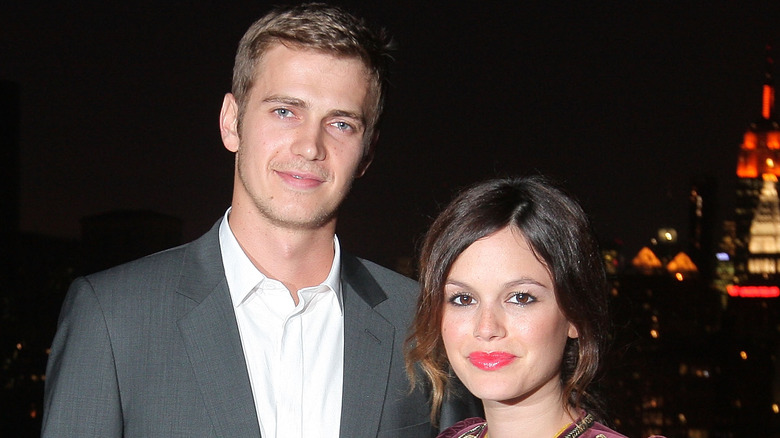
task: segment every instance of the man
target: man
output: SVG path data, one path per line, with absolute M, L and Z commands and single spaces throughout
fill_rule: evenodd
M 336 212 L 355 178 L 362 176 L 371 162 L 382 103 L 388 40 L 342 10 L 322 5 L 305 5 L 271 12 L 251 26 L 238 46 L 231 94 L 226 94 L 219 118 L 224 147 L 236 153 L 234 191 L 230 210 L 209 232 L 196 241 L 74 282 L 64 303 L 47 370 L 43 437 L 374 437 L 427 437 L 435 433 L 428 419 L 427 394 L 410 391 L 403 368 L 402 345 L 417 294 L 416 283 L 390 271 L 342 252 L 335 234 Z

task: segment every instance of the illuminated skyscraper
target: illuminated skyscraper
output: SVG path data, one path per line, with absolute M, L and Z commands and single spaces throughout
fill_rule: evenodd
M 775 109 L 775 87 L 773 81 L 773 59 L 771 55 L 771 48 L 767 46 L 766 70 L 763 88 L 761 117 L 750 125 L 744 136 L 740 149 L 737 166 L 737 182 L 735 220 L 734 275 L 732 283 L 728 288 L 729 294 L 733 296 L 754 296 L 771 297 L 780 295 L 780 219 L 780 201 L 777 188 L 780 171 L 780 124 L 777 120 Z
M 722 386 L 727 388 L 732 405 L 740 408 L 731 412 L 734 424 L 751 425 L 764 424 L 763 430 L 780 430 L 780 363 L 775 359 L 780 353 L 780 199 L 778 195 L 778 178 L 780 174 L 780 127 L 775 106 L 775 86 L 773 80 L 773 60 L 770 47 L 767 47 L 766 70 L 762 96 L 761 116 L 746 130 L 740 149 L 737 166 L 736 204 L 733 227 L 727 229 L 721 247 L 725 254 L 731 252 L 731 260 L 733 271 L 732 277 L 724 282 L 728 295 L 724 302 L 722 342 L 731 348 L 724 350 L 726 361 L 722 363 L 722 369 L 728 369 Z M 729 274 L 727 269 L 721 273 Z

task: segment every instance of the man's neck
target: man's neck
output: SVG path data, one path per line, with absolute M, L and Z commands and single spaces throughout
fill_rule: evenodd
M 257 269 L 266 276 L 282 282 L 289 290 L 297 306 L 298 300 L 298 290 L 322 283 L 328 277 L 334 258 L 334 245 L 335 219 L 321 227 L 314 229 L 288 229 L 260 220 L 249 221 L 231 212 L 229 223 L 232 231 L 242 249 Z

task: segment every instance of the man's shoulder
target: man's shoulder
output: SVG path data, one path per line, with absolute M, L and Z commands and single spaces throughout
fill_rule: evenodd
M 95 290 L 113 291 L 135 287 L 142 285 L 146 289 L 151 289 L 169 286 L 179 281 L 187 269 L 200 273 L 216 269 L 221 272 L 221 259 L 218 240 L 213 230 L 191 242 L 155 253 L 102 271 L 86 275 L 78 280 L 88 282 Z
M 191 242 L 183 245 L 168 249 L 97 272 L 83 276 L 91 283 L 115 282 L 119 280 L 123 280 L 127 281 L 135 278 L 148 278 L 151 276 L 157 276 L 174 271 L 176 266 L 180 266 L 183 260 L 187 249 L 192 243 Z
M 375 311 L 379 313 L 399 326 L 408 326 L 419 292 L 419 285 L 413 280 L 389 269 L 367 260 L 348 255 L 342 259 L 343 284 L 346 284 L 345 293 L 345 300 L 349 300 L 352 292 Z
M 405 294 L 411 294 L 416 296 L 419 290 L 418 283 L 414 280 L 397 272 L 369 260 L 358 257 L 349 254 L 345 254 L 342 263 L 348 266 L 356 261 L 360 267 L 364 268 L 374 281 L 383 289 L 390 288 L 395 291 L 401 291 Z

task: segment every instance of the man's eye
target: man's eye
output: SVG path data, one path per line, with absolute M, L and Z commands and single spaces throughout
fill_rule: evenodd
M 450 298 L 450 302 L 453 304 L 460 306 L 466 306 L 470 305 L 474 303 L 474 299 L 472 296 L 464 294 L 459 294 Z
M 284 108 L 279 108 L 274 110 L 274 112 L 281 118 L 285 118 L 290 117 L 294 114 L 288 109 Z
M 515 293 L 510 297 L 509 302 L 515 304 L 524 305 L 529 304 L 536 301 L 535 297 L 527 293 L 519 292 Z
M 353 129 L 351 125 L 346 122 L 341 121 L 337 121 L 339 122 L 335 122 L 331 125 L 342 131 L 345 131 Z

